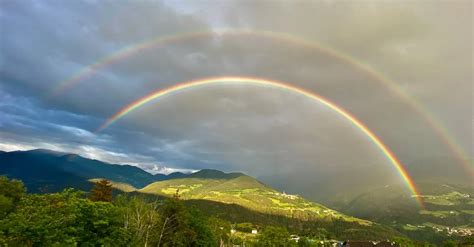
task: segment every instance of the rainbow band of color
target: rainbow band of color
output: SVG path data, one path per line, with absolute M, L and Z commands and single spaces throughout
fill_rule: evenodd
M 449 131 L 428 111 L 418 102 L 405 93 L 395 82 L 375 70 L 370 66 L 365 64 L 346 54 L 332 48 L 315 42 L 311 42 L 283 33 L 262 30 L 254 31 L 253 30 L 223 29 L 224 30 L 206 31 L 201 31 L 185 33 L 180 33 L 167 36 L 159 37 L 153 39 L 127 46 L 85 67 L 69 78 L 59 83 L 52 91 L 49 95 L 57 95 L 69 89 L 81 81 L 94 75 L 100 70 L 123 60 L 138 53 L 145 51 L 149 49 L 174 43 L 217 34 L 244 36 L 248 35 L 268 38 L 280 40 L 303 47 L 314 49 L 320 52 L 351 66 L 356 69 L 366 74 L 378 82 L 380 82 L 406 102 L 421 116 L 422 116 L 442 140 L 465 170 L 471 177 L 474 177 L 474 169 L 472 164 L 466 160 L 468 156 L 461 146 L 449 135 Z
M 273 80 L 269 80 L 257 78 L 235 77 L 220 77 L 216 78 L 211 78 L 196 80 L 185 82 L 163 89 L 156 91 L 137 100 L 123 108 L 103 123 L 97 131 L 101 131 L 109 126 L 129 113 L 157 98 L 174 93 L 181 90 L 214 84 L 233 83 L 238 83 L 256 85 L 270 86 L 299 94 L 316 101 L 326 106 L 346 119 L 353 125 L 365 134 L 382 152 L 390 162 L 394 166 L 421 207 L 423 207 L 423 203 L 415 186 L 413 181 L 402 164 L 389 148 L 366 126 L 362 122 L 345 110 L 321 96 L 289 84 Z

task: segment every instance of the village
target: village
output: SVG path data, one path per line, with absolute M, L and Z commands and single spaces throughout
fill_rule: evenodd
M 356 247 L 369 247 L 373 246 L 382 247 L 388 247 L 401 246 L 397 243 L 389 240 L 380 241 L 372 240 L 361 241 L 353 240 L 342 240 L 328 239 L 324 238 L 322 239 L 310 238 L 306 238 L 303 240 L 310 245 L 308 246 L 333 247 L 343 247 L 347 246 Z M 257 238 L 260 233 L 257 228 L 253 228 L 248 232 L 242 232 L 237 230 L 233 227 L 230 231 L 230 240 L 234 237 L 238 237 L 244 240 L 239 244 L 233 244 L 232 247 L 238 247 L 253 246 L 253 241 Z M 298 244 L 304 238 L 292 233 L 289 238 L 289 241 Z M 226 246 L 222 241 L 220 246 Z
M 407 224 L 406 226 L 413 229 L 422 229 L 431 228 L 438 233 L 444 233 L 449 236 L 459 236 L 464 237 L 473 236 L 474 234 L 474 229 L 472 228 L 458 227 L 453 227 L 437 225 L 415 225 Z

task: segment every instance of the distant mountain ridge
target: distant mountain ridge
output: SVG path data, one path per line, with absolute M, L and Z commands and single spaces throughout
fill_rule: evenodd
M 398 236 L 399 233 L 388 227 L 365 220 L 353 217 L 308 200 L 298 195 L 293 195 L 280 192 L 250 176 L 238 172 L 228 173 L 211 169 L 204 169 L 191 174 L 186 174 L 178 172 L 167 175 L 161 174 L 152 175 L 136 167 L 125 165 L 115 165 L 82 157 L 78 155 L 44 150 L 0 152 L 0 175 L 4 175 L 24 181 L 30 192 L 50 192 L 59 191 L 67 187 L 85 190 L 90 190 L 94 182 L 101 178 L 105 178 L 111 181 L 115 189 L 134 194 L 138 193 L 155 198 L 169 197 L 178 194 L 187 204 L 195 206 L 210 216 L 218 215 L 223 218 L 235 222 L 245 221 L 260 224 L 268 222 L 287 226 L 291 223 L 295 227 L 306 227 L 327 228 L 329 232 L 343 236 L 353 237 L 372 236 L 379 238 L 390 236 Z
M 0 175 L 22 180 L 30 192 L 56 192 L 68 187 L 89 191 L 96 179 L 105 178 L 110 180 L 115 188 L 124 192 L 145 194 L 154 197 L 169 197 L 177 194 L 188 203 L 195 205 L 211 215 L 217 214 L 237 222 L 244 216 L 248 222 L 258 216 L 264 221 L 279 217 L 290 219 L 326 227 L 332 231 L 347 234 L 360 234 L 384 236 L 390 236 L 402 233 L 414 238 L 426 240 L 436 237 L 440 241 L 449 236 L 449 229 L 458 231 L 458 235 L 468 231 L 474 232 L 474 213 L 472 209 L 474 194 L 473 188 L 467 185 L 462 187 L 450 184 L 427 184 L 420 187 L 427 207 L 420 210 L 412 197 L 406 193 L 403 186 L 388 186 L 364 193 L 348 201 L 343 201 L 332 209 L 299 196 L 280 192 L 252 177 L 238 172 L 228 173 L 211 169 L 205 169 L 189 174 L 178 172 L 167 174 L 151 174 L 135 166 L 113 164 L 85 158 L 79 155 L 42 149 L 37 150 L 4 152 L 0 150 Z
M 414 201 L 413 197 L 406 194 L 405 189 L 401 186 L 388 186 L 371 191 L 361 195 L 348 203 L 343 207 L 337 209 L 351 215 L 394 227 L 409 236 L 421 238 L 425 234 L 425 240 L 432 240 L 435 238 L 443 239 L 447 236 L 466 236 L 469 234 L 474 234 L 474 187 L 466 185 L 464 186 L 449 184 L 423 183 L 419 183 L 418 187 L 421 192 L 424 203 L 424 208 L 420 208 Z
M 222 174 L 214 170 L 204 170 L 200 173 L 194 175 L 177 172 L 166 175 L 164 174 L 151 174 L 135 166 L 127 165 L 110 164 L 105 162 L 86 158 L 76 154 L 66 153 L 43 149 L 34 149 L 36 150 L 22 151 L 0 152 L 0 175 L 6 175 L 12 178 L 21 179 L 31 192 L 48 191 L 48 192 L 59 191 L 67 187 L 72 187 L 86 190 L 90 188 L 90 184 L 89 179 L 100 178 L 105 178 L 117 182 L 126 183 L 138 188 L 143 187 L 153 182 L 190 176 L 222 176 Z
M 264 184 L 256 179 L 239 172 L 227 173 L 212 169 L 205 169 L 189 174 L 177 172 L 168 175 L 160 174 L 153 175 L 137 167 L 126 165 L 116 165 L 90 159 L 74 154 L 51 151 L 51 150 L 38 149 L 27 151 L 17 151 L 0 153 L 0 175 L 6 175 L 10 177 L 22 180 L 31 192 L 48 192 L 59 191 L 67 187 L 88 190 L 96 179 L 105 178 L 113 182 L 117 188 L 129 192 L 134 191 L 143 193 L 170 196 L 177 192 L 185 199 L 202 199 L 248 206 L 253 209 L 257 209 L 261 211 L 274 210 L 284 214 L 292 214 L 294 210 L 316 217 L 339 217 L 349 220 L 357 220 L 320 205 L 306 200 L 296 195 L 288 195 L 280 192 Z

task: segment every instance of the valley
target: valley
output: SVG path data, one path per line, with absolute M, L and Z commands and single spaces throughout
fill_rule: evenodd
M 249 224 L 260 229 L 267 225 L 277 225 L 298 233 L 308 232 L 337 239 L 380 238 L 400 237 L 404 236 L 421 241 L 441 242 L 451 238 L 464 238 L 472 235 L 474 219 L 471 207 L 474 203 L 472 198 L 473 192 L 470 188 L 444 184 L 426 184 L 421 187 L 426 194 L 421 195 L 425 203 L 425 208 L 421 210 L 401 186 L 389 186 L 363 194 L 345 204 L 340 203 L 334 209 L 306 199 L 300 195 L 281 192 L 243 173 L 225 173 L 217 170 L 205 169 L 191 174 L 175 173 L 168 175 L 152 175 L 134 167 L 115 165 L 89 160 L 82 157 L 69 154 L 60 154 L 44 150 L 34 150 L 25 152 L 0 153 L 0 173 L 23 180 L 30 191 L 42 193 L 60 191 L 64 188 L 70 187 L 87 190 L 102 179 L 109 180 L 117 195 L 123 193 L 134 195 L 142 195 L 161 200 L 165 198 L 180 197 L 187 205 L 198 208 L 209 217 L 217 216 L 234 224 Z M 54 179 L 50 174 L 62 174 L 64 179 Z M 41 165 L 41 172 L 30 173 L 16 171 L 37 171 Z

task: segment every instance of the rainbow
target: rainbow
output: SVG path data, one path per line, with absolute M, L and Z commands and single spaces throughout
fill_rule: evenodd
M 266 31 L 240 30 L 236 29 L 221 29 L 223 30 L 181 33 L 160 37 L 125 47 L 85 67 L 76 73 L 71 77 L 57 84 L 49 94 L 52 96 L 56 96 L 71 88 L 80 82 L 95 75 L 98 71 L 123 60 L 129 57 L 152 48 L 162 47 L 167 45 L 194 39 L 199 38 L 227 35 L 238 36 L 255 36 L 265 38 L 280 40 L 295 45 L 315 50 L 344 63 L 349 65 L 353 68 L 364 73 L 374 80 L 384 85 L 392 92 L 402 99 L 420 115 L 436 133 L 468 174 L 474 177 L 474 167 L 465 157 L 469 157 L 460 145 L 449 135 L 449 131 L 427 110 L 421 104 L 411 97 L 393 81 L 375 70 L 372 67 L 357 60 L 353 57 L 327 46 L 318 43 L 312 42 L 283 33 Z
M 171 94 L 182 90 L 215 84 L 236 83 L 252 85 L 269 86 L 301 95 L 320 103 L 337 113 L 350 122 L 351 124 L 364 133 L 385 156 L 395 168 L 421 207 L 424 207 L 422 199 L 415 186 L 415 184 L 402 164 L 392 151 L 365 125 L 354 116 L 334 103 L 323 97 L 317 94 L 289 84 L 274 80 L 270 80 L 258 78 L 240 77 L 219 77 L 215 78 L 209 78 L 183 82 L 167 88 L 155 91 L 137 100 L 126 106 L 106 120 L 97 130 L 97 132 L 104 130 L 112 124 L 131 112 L 150 102 L 163 96 Z

